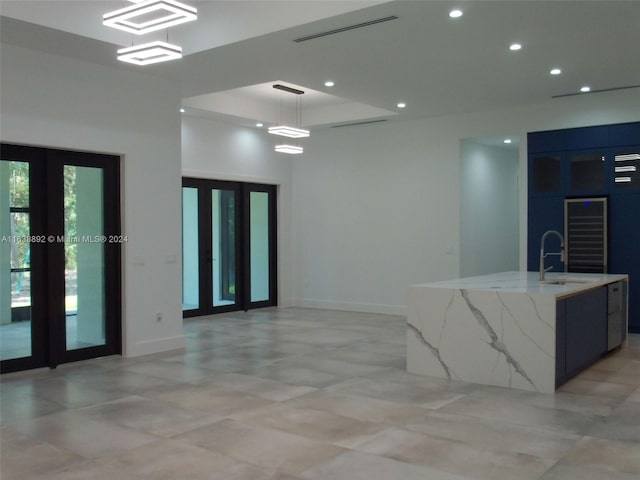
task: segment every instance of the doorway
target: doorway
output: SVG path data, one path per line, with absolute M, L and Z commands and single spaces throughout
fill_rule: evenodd
M 5 144 L 0 144 L 0 364 L 2 373 L 46 366 L 55 368 L 58 364 L 118 353 L 121 349 L 120 328 L 121 303 L 120 296 L 120 244 L 127 240 L 120 235 L 119 178 L 119 157 L 115 156 Z
M 465 277 L 507 271 L 519 270 L 519 154 L 519 143 L 517 138 L 511 138 L 511 143 L 504 143 L 504 137 L 493 137 L 489 138 L 461 139 L 460 147 L 460 276 Z
M 188 178 L 183 178 L 182 200 L 183 248 L 183 316 L 188 317 L 277 305 L 276 186 L 259 184 Z

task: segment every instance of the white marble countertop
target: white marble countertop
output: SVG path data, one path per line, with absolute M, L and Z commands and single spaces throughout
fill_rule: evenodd
M 618 281 L 629 279 L 627 274 L 602 274 L 559 272 L 546 272 L 545 277 L 545 282 L 539 282 L 539 272 L 521 272 L 513 271 L 442 281 L 414 285 L 410 287 L 422 287 L 456 289 L 497 291 L 518 293 L 552 295 L 559 299 L 565 297 L 576 295 L 594 288 Z M 549 282 L 562 281 L 567 282 L 560 284 Z

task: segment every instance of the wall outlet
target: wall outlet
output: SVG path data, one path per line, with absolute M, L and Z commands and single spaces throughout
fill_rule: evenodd
M 156 313 L 156 320 L 157 322 L 161 322 L 163 318 L 162 313 Z

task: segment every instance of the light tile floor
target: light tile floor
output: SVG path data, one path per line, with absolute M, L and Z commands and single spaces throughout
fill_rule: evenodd
M 632 336 L 627 346 L 604 359 L 561 388 L 554 396 L 411 375 L 405 372 L 405 318 L 392 316 L 293 308 L 272 308 L 185 321 L 186 350 L 129 359 L 113 357 L 62 366 L 53 371 L 43 370 L 6 375 L 1 380 L 1 476 L 3 480 L 24 479 L 285 480 L 452 480 L 456 479 L 625 480 L 640 479 L 640 335 Z

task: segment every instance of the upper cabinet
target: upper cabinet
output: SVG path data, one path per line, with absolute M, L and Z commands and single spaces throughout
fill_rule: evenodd
M 529 195 L 571 196 L 608 194 L 613 191 L 625 192 L 640 189 L 640 122 L 635 123 L 588 127 L 563 130 L 529 133 L 528 138 L 529 164 Z
M 568 154 L 569 170 L 569 190 L 573 192 L 580 192 L 589 191 L 598 192 L 603 191 L 606 187 L 606 177 L 605 173 L 606 157 L 605 151 L 600 150 L 589 152 L 572 152 Z
M 562 188 L 561 159 L 559 154 L 542 154 L 538 155 L 533 155 L 530 160 L 531 164 L 532 184 L 533 191 L 537 193 L 551 193 L 560 192 Z

